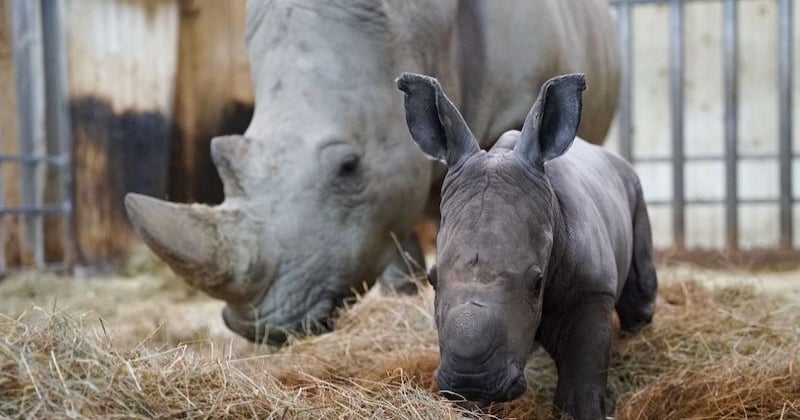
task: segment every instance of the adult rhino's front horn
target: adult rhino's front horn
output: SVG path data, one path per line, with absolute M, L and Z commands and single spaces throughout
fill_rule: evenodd
M 241 275 L 252 270 L 258 258 L 256 234 L 252 229 L 243 228 L 244 219 L 236 209 L 215 208 L 199 204 L 183 204 L 173 203 L 130 192 L 125 198 L 125 205 L 130 221 L 138 234 L 152 250 L 191 285 L 214 297 L 232 303 L 248 303 L 253 297 L 255 285 L 245 280 L 251 277 Z

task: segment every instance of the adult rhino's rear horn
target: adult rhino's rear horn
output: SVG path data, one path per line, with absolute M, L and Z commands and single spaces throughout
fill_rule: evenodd
M 240 135 L 231 135 L 227 136 L 221 136 L 213 138 L 211 142 L 211 156 L 214 163 L 223 182 L 225 197 L 231 197 L 240 196 L 244 194 L 243 188 L 241 184 L 242 178 L 241 173 L 243 165 L 249 149 L 249 143 L 248 139 Z
M 137 233 L 154 252 L 191 285 L 206 292 L 213 297 L 232 302 L 244 301 L 248 298 L 249 291 L 240 290 L 234 278 L 233 248 L 226 238 L 220 234 L 221 215 L 220 210 L 200 204 L 180 204 L 168 202 L 139 194 L 130 193 L 125 196 L 125 206 L 130 220 Z

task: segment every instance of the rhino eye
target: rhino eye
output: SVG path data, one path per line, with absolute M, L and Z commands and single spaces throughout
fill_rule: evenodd
M 435 290 L 437 286 L 436 286 L 438 278 L 438 274 L 436 265 L 433 265 L 430 269 L 427 274 L 427 279 L 429 283 L 434 289 Z
M 344 157 L 339 165 L 338 171 L 338 175 L 342 177 L 348 177 L 352 176 L 357 173 L 360 165 L 360 157 L 354 154 L 352 154 Z
M 533 277 L 533 282 L 531 286 L 531 289 L 535 296 L 539 297 L 543 284 L 543 275 L 542 273 L 538 273 Z

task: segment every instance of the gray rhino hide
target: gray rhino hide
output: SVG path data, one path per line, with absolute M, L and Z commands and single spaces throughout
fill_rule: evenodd
M 619 77 L 617 35 L 607 0 L 524 0 L 508 1 L 403 0 L 283 0 L 247 2 L 247 43 L 255 92 L 255 114 L 244 135 L 214 138 L 211 153 L 224 183 L 225 201 L 217 207 L 176 204 L 134 194 L 125 197 L 130 220 L 146 243 L 190 284 L 228 303 L 222 315 L 229 328 L 254 341 L 282 342 L 285 330 L 325 330 L 325 320 L 353 291 L 372 284 L 379 275 L 406 268 L 396 250 L 392 234 L 408 249 L 417 249 L 410 231 L 430 201 L 435 209 L 444 169 L 427 160 L 408 139 L 401 96 L 392 83 L 401 72 L 410 71 L 437 76 L 461 110 L 482 147 L 488 147 L 503 131 L 520 127 L 542 83 L 555 74 L 583 71 L 592 87 L 585 97 L 586 116 L 578 133 L 594 143 L 602 143 L 615 111 Z

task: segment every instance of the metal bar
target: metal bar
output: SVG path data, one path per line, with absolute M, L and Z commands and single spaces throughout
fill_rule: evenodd
M 18 163 L 27 164 L 36 163 L 57 166 L 62 166 L 67 164 L 69 160 L 69 155 L 34 155 L 30 156 L 26 155 L 10 155 L 0 154 L 0 163 Z
M 72 196 L 71 144 L 72 146 L 67 74 L 67 63 L 64 31 L 61 12 L 62 0 L 41 0 L 45 91 L 45 102 L 47 153 L 58 158 L 58 168 L 50 168 L 46 193 L 48 197 L 52 196 L 65 203 L 70 203 Z M 67 265 L 71 265 L 74 260 L 75 250 L 74 224 L 70 205 L 62 221 L 61 232 L 61 241 L 64 252 L 64 259 Z
M 621 55 L 622 79 L 619 102 L 619 144 L 621 156 L 632 163 L 633 153 L 633 145 L 632 141 L 633 131 L 633 108 L 632 103 L 633 99 L 632 95 L 633 75 L 633 35 L 631 21 L 631 8 L 629 3 L 625 2 L 618 5 L 618 19 L 619 33 L 621 44 Z
M 0 207 L 0 215 L 20 214 L 31 215 L 37 215 L 59 213 L 68 213 L 72 211 L 71 203 L 58 203 L 56 204 L 28 205 L 21 205 L 5 207 Z
M 718 162 L 724 160 L 726 156 L 704 155 L 696 155 L 692 156 L 684 156 L 684 162 Z M 777 154 L 754 154 L 750 155 L 737 155 L 737 161 L 754 161 L 763 160 L 774 161 L 779 158 Z M 668 156 L 645 156 L 636 158 L 636 163 L 650 163 L 671 162 L 672 158 Z M 792 158 L 800 158 L 800 155 L 795 154 Z
M 11 36 L 14 61 L 14 67 L 17 107 L 17 129 L 20 151 L 26 155 L 35 155 L 38 147 L 44 144 L 42 74 L 40 48 L 40 28 L 36 3 L 26 0 L 11 0 L 12 31 Z M 44 266 L 44 252 L 43 229 L 41 215 L 28 213 L 25 218 L 26 236 L 28 246 L 32 248 L 36 266 Z M 40 175 L 35 163 L 28 163 L 22 166 L 21 193 L 24 202 L 38 204 L 41 198 Z
M 7 264 L 5 252 L 6 234 L 4 221 L 0 219 L 0 276 L 4 276 L 7 272 Z M 5 182 L 3 170 L 5 168 L 0 167 L 0 209 L 5 205 Z M 0 24 L 7 28 L 10 27 L 10 16 L 6 13 L 0 13 Z M 0 117 L 0 145 L 4 145 L 6 142 L 3 138 L 4 131 L 3 124 L 4 119 Z M 4 8 L 0 7 L 0 11 Z
M 684 170 L 684 128 L 683 107 L 684 103 L 683 80 L 684 71 L 683 66 L 684 57 L 683 10 L 683 2 L 679 0 L 671 0 L 669 4 L 669 81 L 672 127 L 672 135 L 673 205 L 672 209 L 674 246 L 676 250 L 685 250 Z
M 5 253 L 6 234 L 4 221 L 0 219 L 0 276 L 4 276 L 7 272 L 7 265 Z M 5 200 L 5 182 L 2 169 L 0 167 L 0 208 L 3 208 Z M 4 144 L 2 137 L 3 133 L 2 120 L 0 117 L 0 144 Z M 4 18 L 0 15 L 0 19 Z
M 7 269 L 7 264 L 5 252 L 6 234 L 4 221 L 0 219 L 0 276 L 6 275 Z M 5 187 L 3 174 L 0 168 L 0 208 L 4 207 Z M 0 143 L 2 140 L 2 132 L 3 134 L 2 126 L 0 126 Z
M 779 109 L 780 141 L 779 146 L 780 196 L 780 246 L 785 249 L 793 248 L 792 167 L 792 58 L 793 38 L 792 17 L 792 0 L 780 0 L 778 16 L 779 38 L 779 67 L 778 71 L 779 93 Z
M 738 98 L 738 85 L 737 59 L 738 54 L 737 23 L 737 0 L 725 0 L 723 4 L 723 49 L 724 99 L 725 103 L 724 118 L 724 143 L 726 192 L 725 193 L 726 247 L 729 251 L 738 249 L 738 219 L 737 196 L 738 192 L 737 163 L 737 150 Z
M 699 198 L 695 199 L 688 199 L 684 201 L 684 205 L 720 205 L 725 203 L 725 199 L 708 199 Z M 740 198 L 737 204 L 774 204 L 778 202 L 778 198 L 751 198 L 753 199 Z M 673 204 L 672 200 L 666 199 L 655 199 L 651 200 L 646 200 L 646 205 L 654 205 L 663 206 Z M 800 199 L 794 199 L 793 203 L 800 203 Z
M 45 271 L 52 272 L 61 272 L 69 270 L 71 266 L 69 266 L 63 262 L 57 262 L 53 263 L 46 263 L 44 266 L 35 268 L 37 272 Z M 14 267 L 8 269 L 3 275 L 13 275 L 28 272 L 32 270 L 30 267 Z
M 629 4 L 632 5 L 655 4 L 661 4 L 668 3 L 674 0 L 610 0 L 610 4 L 613 5 Z M 705 1 L 708 2 L 712 1 L 716 2 L 720 0 L 681 0 L 684 2 L 701 2 Z

